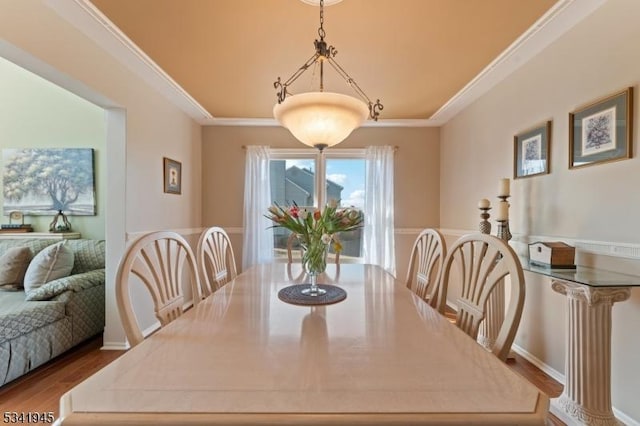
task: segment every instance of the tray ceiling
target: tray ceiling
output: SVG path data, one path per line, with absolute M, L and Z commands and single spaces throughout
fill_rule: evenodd
M 345 0 L 325 8 L 325 40 L 339 50 L 336 59 L 372 100 L 380 99 L 384 106 L 381 119 L 428 119 L 522 35 L 554 5 L 555 0 Z M 319 8 L 296 0 L 93 0 L 93 4 L 160 67 L 215 118 L 271 118 L 276 97 L 273 83 L 277 78 L 288 79 L 314 52 L 313 41 L 318 38 Z M 325 90 L 355 95 L 349 87 L 330 69 L 325 71 Z M 292 87 L 295 92 L 318 90 L 318 74 L 309 69 Z

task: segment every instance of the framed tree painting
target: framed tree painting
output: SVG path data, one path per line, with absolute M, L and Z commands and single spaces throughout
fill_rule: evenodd
M 163 167 L 164 173 L 164 192 L 174 194 L 181 194 L 181 163 L 175 160 L 164 157 Z
M 548 121 L 522 132 L 514 136 L 514 179 L 539 175 L 549 173 L 549 160 L 550 150 L 551 128 L 552 122 Z
M 585 106 L 569 114 L 569 138 L 570 142 L 569 163 L 569 168 L 575 168 L 607 162 L 631 158 L 632 152 L 633 102 L 633 88 L 630 87 L 623 91 L 614 94 Z
M 90 148 L 21 148 L 19 149 L 3 149 L 3 193 L 4 197 L 3 212 L 6 216 L 13 211 L 20 211 L 26 215 L 52 215 L 62 211 L 69 215 L 96 215 L 94 168 L 94 150 Z

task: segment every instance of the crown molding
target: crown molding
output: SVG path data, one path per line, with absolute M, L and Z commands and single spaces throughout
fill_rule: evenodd
M 276 127 L 281 125 L 273 118 L 217 118 L 213 117 L 208 119 L 202 124 L 210 126 L 232 127 L 236 126 L 249 127 Z
M 440 125 L 430 119 L 381 119 L 377 121 L 369 120 L 365 121 L 361 127 L 437 127 Z
M 211 126 L 235 126 L 258 127 L 280 127 L 281 125 L 273 118 L 218 118 L 212 117 L 205 120 L 200 124 Z M 431 120 L 425 119 L 384 119 L 376 121 L 370 120 L 365 121 L 361 127 L 437 127 Z
M 112 100 L 98 93 L 88 86 L 64 73 L 26 51 L 10 43 L 3 39 L 0 39 L 0 57 L 1 57 L 53 83 L 78 96 L 103 108 L 120 108 L 120 105 Z
M 437 126 L 443 125 L 476 100 L 495 86 L 590 14 L 603 4 L 607 0 L 560 0 L 504 51 L 429 118 Z
M 474 101 L 484 94 L 603 4 L 607 0 L 560 0 L 502 53 L 428 119 L 395 119 L 365 122 L 364 127 L 439 127 L 446 123 Z M 47 5 L 151 86 L 166 97 L 175 105 L 201 125 L 224 126 L 278 126 L 277 122 L 270 118 L 215 118 L 164 71 L 114 24 L 88 0 L 45 0 Z
M 196 121 L 201 124 L 212 118 L 211 114 L 190 95 L 130 39 L 111 21 L 88 0 L 45 0 L 45 3 L 71 24 L 101 47 L 123 65 L 164 96 L 177 107 Z

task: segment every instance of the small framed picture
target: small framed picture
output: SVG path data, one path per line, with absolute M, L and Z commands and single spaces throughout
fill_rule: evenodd
M 601 163 L 631 158 L 632 152 L 633 100 L 633 88 L 629 87 L 623 91 L 609 96 L 581 108 L 569 114 L 569 138 L 570 142 L 569 163 L 569 168 L 576 168 Z
M 550 139 L 551 141 L 551 121 L 548 121 L 535 127 L 520 133 L 514 136 L 514 179 L 534 176 L 549 173 Z
M 164 157 L 164 163 L 163 167 L 164 173 L 164 192 L 174 194 L 181 194 L 181 163 L 177 161 Z

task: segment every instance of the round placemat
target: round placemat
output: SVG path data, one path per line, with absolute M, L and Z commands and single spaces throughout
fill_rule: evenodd
M 324 295 L 311 296 L 303 294 L 302 290 L 310 288 L 310 284 L 298 284 L 282 288 L 278 293 L 279 299 L 287 303 L 298 305 L 324 305 L 336 303 L 344 300 L 347 296 L 346 291 L 339 287 L 332 285 L 318 284 L 318 287 L 326 291 Z

